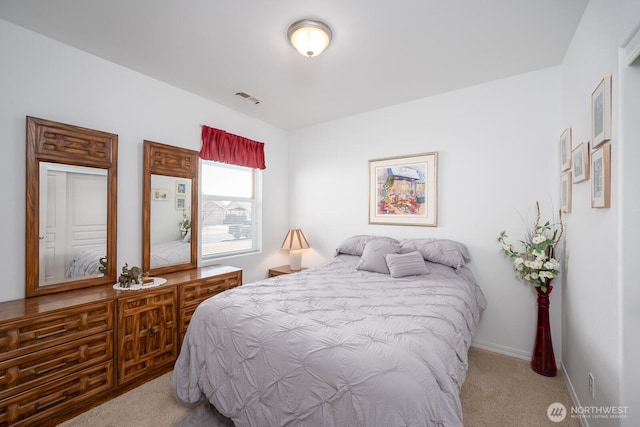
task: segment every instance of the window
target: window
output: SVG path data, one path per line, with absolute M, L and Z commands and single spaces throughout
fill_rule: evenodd
M 201 221 L 200 248 L 201 258 L 203 262 L 221 257 L 259 251 L 259 234 L 258 226 L 260 215 L 258 203 L 260 197 L 256 189 L 260 172 L 250 168 L 203 160 L 201 164 L 201 186 L 200 191 Z

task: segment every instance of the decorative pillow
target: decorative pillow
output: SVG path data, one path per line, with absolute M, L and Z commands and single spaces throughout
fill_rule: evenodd
M 389 269 L 385 260 L 386 255 L 396 253 L 400 250 L 400 245 L 385 239 L 376 239 L 367 242 L 360 260 L 356 267 L 357 270 L 363 270 L 385 274 L 389 274 Z
M 387 254 L 385 258 L 392 278 L 396 278 L 415 275 L 424 275 L 430 272 L 421 254 L 417 251 L 400 254 Z
M 428 261 L 443 264 L 454 268 L 458 268 L 464 265 L 472 259 L 466 246 L 459 242 L 446 239 L 426 238 L 424 239 L 406 239 L 401 242 L 402 248 L 413 248 L 421 253 L 424 259 Z
M 345 254 L 358 256 L 362 256 L 366 243 L 373 240 L 383 240 L 398 244 L 400 242 L 397 240 L 389 237 L 385 237 L 369 235 L 356 235 L 346 239 L 342 242 L 340 244 L 336 250 L 335 255 L 341 254 Z
M 184 244 L 185 243 L 189 243 L 191 240 L 191 229 L 189 228 L 183 239 Z

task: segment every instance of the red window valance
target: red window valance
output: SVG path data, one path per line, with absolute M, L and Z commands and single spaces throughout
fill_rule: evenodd
M 202 147 L 199 155 L 201 159 L 260 169 L 265 169 L 264 143 L 255 141 L 236 135 L 228 133 L 223 130 L 213 128 L 203 125 L 202 128 Z

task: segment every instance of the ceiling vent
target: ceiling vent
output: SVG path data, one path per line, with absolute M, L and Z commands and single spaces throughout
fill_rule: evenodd
M 237 96 L 239 96 L 252 102 L 257 105 L 258 104 L 260 103 L 260 99 L 252 95 L 245 92 L 238 92 L 234 94 Z

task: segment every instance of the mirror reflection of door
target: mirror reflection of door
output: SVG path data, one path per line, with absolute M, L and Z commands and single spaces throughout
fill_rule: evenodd
M 39 247 L 40 269 L 39 286 L 45 286 L 68 281 L 84 279 L 88 277 L 102 277 L 100 259 L 106 257 L 107 231 L 107 171 L 103 169 L 44 162 L 40 162 L 40 195 L 39 206 L 40 212 Z
M 191 262 L 191 227 L 190 229 L 192 186 L 191 179 L 151 174 L 150 241 L 150 268 L 154 268 Z

